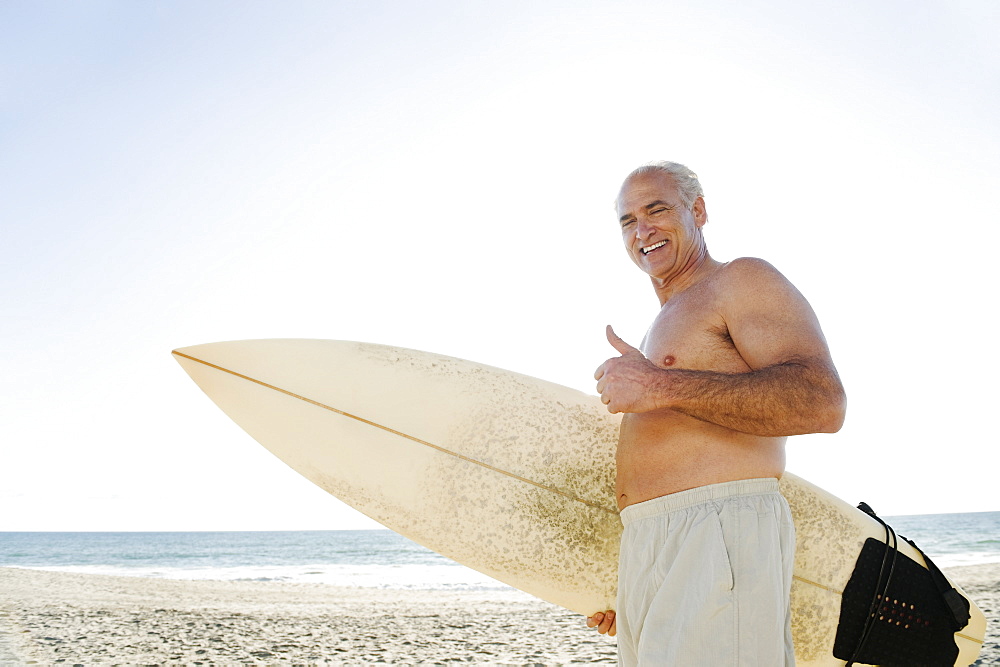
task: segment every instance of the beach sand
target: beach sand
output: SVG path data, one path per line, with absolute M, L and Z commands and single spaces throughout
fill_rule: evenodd
M 582 617 L 514 590 L 464 592 L 379 590 L 292 583 L 192 581 L 103 576 L 0 568 L 0 648 L 0 656 L 23 663 L 121 663 L 134 664 L 191 663 L 392 663 L 485 662 L 516 664 L 614 663 L 616 655 L 615 641 L 586 628 Z
M 376 590 L 292 583 L 189 581 L 105 576 L 0 568 L 0 664 L 113 664 L 326 663 L 338 664 L 467 662 L 521 664 L 615 663 L 615 641 L 586 628 L 582 617 L 513 590 L 470 592 Z M 1000 563 L 949 569 L 947 573 L 975 599 L 989 619 L 987 643 L 977 665 L 1000 665 Z

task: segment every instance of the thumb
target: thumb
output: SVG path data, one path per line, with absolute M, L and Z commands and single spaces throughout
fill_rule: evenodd
M 637 353 L 641 355 L 641 351 L 628 344 L 615 333 L 611 325 L 607 325 L 606 332 L 607 338 L 609 342 L 619 353 L 623 355 L 631 353 Z

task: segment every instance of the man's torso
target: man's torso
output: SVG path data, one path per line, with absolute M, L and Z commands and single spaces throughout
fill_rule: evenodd
M 670 408 L 651 412 L 626 414 L 623 418 L 617 456 L 617 494 L 620 508 L 669 494 L 709 484 L 752 478 L 780 477 L 784 468 L 784 437 L 754 436 L 694 418 Z M 667 302 L 656 317 L 643 344 L 643 352 L 650 361 L 663 368 L 742 373 L 752 370 L 740 355 L 728 332 L 724 317 L 726 293 L 721 277 L 727 266 L 722 265 L 715 272 Z

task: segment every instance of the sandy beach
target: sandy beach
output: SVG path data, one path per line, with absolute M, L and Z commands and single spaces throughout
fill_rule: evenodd
M 86 575 L 0 568 L 0 658 L 25 664 L 77 663 L 162 664 L 274 663 L 282 662 L 335 664 L 481 662 L 519 664 L 614 663 L 615 642 L 586 629 L 581 617 L 516 591 L 453 592 L 384 590 L 267 582 L 186 581 Z
M 517 664 L 615 663 L 615 642 L 586 629 L 581 617 L 516 591 L 459 592 L 382 590 L 268 582 L 186 581 L 92 575 L 0 568 L 0 664 L 114 664 L 325 663 L 338 664 L 467 662 Z M 975 599 L 989 619 L 987 643 L 977 665 L 1000 665 L 1000 563 L 948 569 L 947 573 Z

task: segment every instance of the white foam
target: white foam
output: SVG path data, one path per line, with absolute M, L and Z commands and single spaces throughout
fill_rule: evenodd
M 356 565 L 306 564 L 304 565 L 185 568 L 131 567 L 107 565 L 42 566 L 31 569 L 92 574 L 189 580 L 254 581 L 273 581 L 303 583 L 318 583 L 350 587 L 413 590 L 499 590 L 510 588 L 499 581 L 460 565 Z

